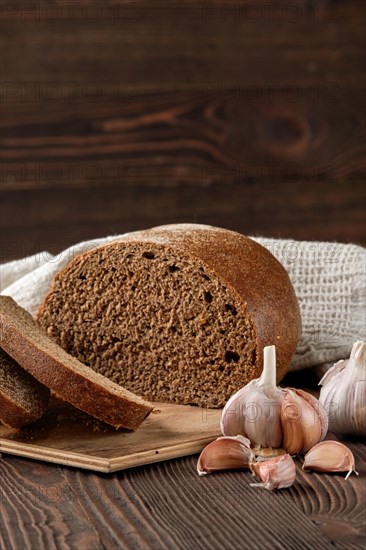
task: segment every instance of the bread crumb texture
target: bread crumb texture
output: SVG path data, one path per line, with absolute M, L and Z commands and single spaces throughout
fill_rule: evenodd
M 290 296 L 292 303 L 273 299 L 270 284 L 263 288 L 263 283 L 271 272 L 278 293 L 291 294 L 293 290 L 284 270 L 276 260 L 256 265 L 254 256 L 264 254 L 266 260 L 270 254 L 251 240 L 229 231 L 201 226 L 179 226 L 165 227 L 131 234 L 120 242 L 111 244 L 81 255 L 56 277 L 52 289 L 38 313 L 38 319 L 50 337 L 69 353 L 99 373 L 140 396 L 151 400 L 211 407 L 222 407 L 231 395 L 259 373 L 260 347 L 267 342 L 260 342 L 252 314 L 247 302 L 253 302 L 252 291 L 246 293 L 245 288 L 255 284 L 259 304 L 267 292 L 289 325 L 297 316 L 286 315 L 293 305 L 296 311 L 297 302 L 294 294 Z M 287 353 L 288 369 L 290 357 L 295 350 L 299 329 L 296 325 Z M 243 255 L 248 260 L 243 273 L 238 273 L 239 262 L 243 262 Z M 261 324 L 265 326 L 279 318 L 277 313 Z M 252 280 L 245 281 L 246 269 L 252 272 Z M 221 275 L 215 268 L 221 264 Z M 237 253 L 242 246 L 240 259 Z M 270 326 L 271 335 L 275 329 Z

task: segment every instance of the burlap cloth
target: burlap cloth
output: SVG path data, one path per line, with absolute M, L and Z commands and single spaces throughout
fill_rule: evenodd
M 353 343 L 357 339 L 366 340 L 366 249 L 357 245 L 326 242 L 315 242 L 284 240 L 254 237 L 252 238 L 267 248 L 287 269 L 295 289 L 301 307 L 303 331 L 292 365 L 292 370 L 298 370 L 309 367 L 317 367 L 321 371 L 340 359 L 348 357 Z M 67 265 L 76 255 L 119 238 L 120 235 L 101 239 L 79 243 L 54 256 L 47 252 L 42 252 L 30 257 L 0 265 L 0 289 L 2 294 L 11 296 L 33 315 L 45 296 L 56 273 Z

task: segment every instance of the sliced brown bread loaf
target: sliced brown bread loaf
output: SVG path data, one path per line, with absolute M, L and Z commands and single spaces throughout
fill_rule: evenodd
M 0 421 L 8 427 L 19 428 L 36 420 L 42 416 L 47 406 L 50 397 L 50 393 L 49 389 L 39 382 L 27 372 L 23 369 L 9 356 L 0 347 Z
M 12 298 L 0 295 L 0 346 L 27 371 L 62 398 L 83 411 L 118 428 L 136 429 L 151 411 L 153 406 L 139 397 L 124 389 L 80 362 L 75 358 L 67 354 L 64 350 L 48 337 L 41 327 L 26 310 L 17 305 Z
M 276 344 L 279 380 L 288 369 L 300 335 L 301 322 L 298 302 L 286 271 L 270 252 L 252 240 L 232 231 L 206 226 L 181 224 L 132 233 L 120 240 L 78 256 L 55 278 L 52 288 L 38 312 L 38 320 L 53 339 L 72 355 L 102 374 L 142 396 L 156 400 L 212 407 L 222 406 L 233 393 L 261 372 L 263 346 Z

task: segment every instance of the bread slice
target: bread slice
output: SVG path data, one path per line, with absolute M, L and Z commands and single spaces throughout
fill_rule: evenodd
M 0 295 L 0 345 L 7 353 L 40 382 L 52 390 L 59 396 L 83 411 L 118 428 L 136 429 L 151 411 L 153 406 L 137 396 L 115 384 L 103 376 L 95 372 L 67 353 L 47 336 L 44 331 L 28 312 L 16 304 L 12 298 Z
M 299 339 L 301 326 L 299 306 L 287 272 L 268 250 L 250 239 L 235 232 L 209 226 L 178 224 L 131 233 L 120 240 L 78 256 L 55 278 L 52 288 L 38 312 L 38 320 L 52 338 L 72 355 L 115 382 L 142 396 L 153 400 L 213 407 L 223 406 L 231 395 L 252 379 L 260 375 L 263 362 L 263 348 L 267 345 L 276 344 L 279 381 L 289 368 Z
M 47 406 L 50 397 L 50 393 L 49 389 L 39 382 L 27 372 L 23 369 L 9 356 L 0 347 L 0 422 L 11 428 L 19 428 L 36 420 L 42 416 Z

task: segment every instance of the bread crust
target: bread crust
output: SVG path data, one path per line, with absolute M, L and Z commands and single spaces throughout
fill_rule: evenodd
M 287 272 L 280 262 L 265 248 L 251 239 L 236 232 L 211 226 L 192 224 L 177 224 L 161 226 L 128 234 L 118 240 L 102 247 L 106 250 L 113 247 L 118 243 L 141 243 L 162 244 L 204 264 L 238 299 L 251 318 L 256 332 L 256 362 L 252 378 L 259 376 L 263 368 L 263 348 L 268 345 L 276 344 L 277 364 L 277 381 L 280 381 L 289 369 L 301 334 L 301 318 L 299 305 L 294 290 Z M 83 262 L 89 255 L 97 254 L 100 248 L 98 248 L 80 255 L 70 262 L 67 267 L 58 274 L 55 281 L 63 277 L 65 273 L 79 262 Z M 37 313 L 37 319 L 41 318 L 53 291 L 53 286 Z
M 8 355 L 0 347 L 0 422 L 9 427 L 14 428 L 19 428 L 37 420 L 42 416 L 46 409 L 50 398 L 50 390 L 38 381 L 22 368 Z
M 69 355 L 48 337 L 34 319 L 10 297 L 0 296 L 0 345 L 11 357 L 40 382 L 52 390 L 63 399 L 89 414 L 118 428 L 136 429 L 152 410 L 153 406 L 146 401 L 125 390 L 123 396 L 121 388 L 103 376 L 96 373 Z
M 6 426 L 12 428 L 19 428 L 37 420 L 43 415 L 41 414 L 36 414 L 26 410 L 19 404 L 12 400 L 11 398 L 0 391 L 0 422 Z

